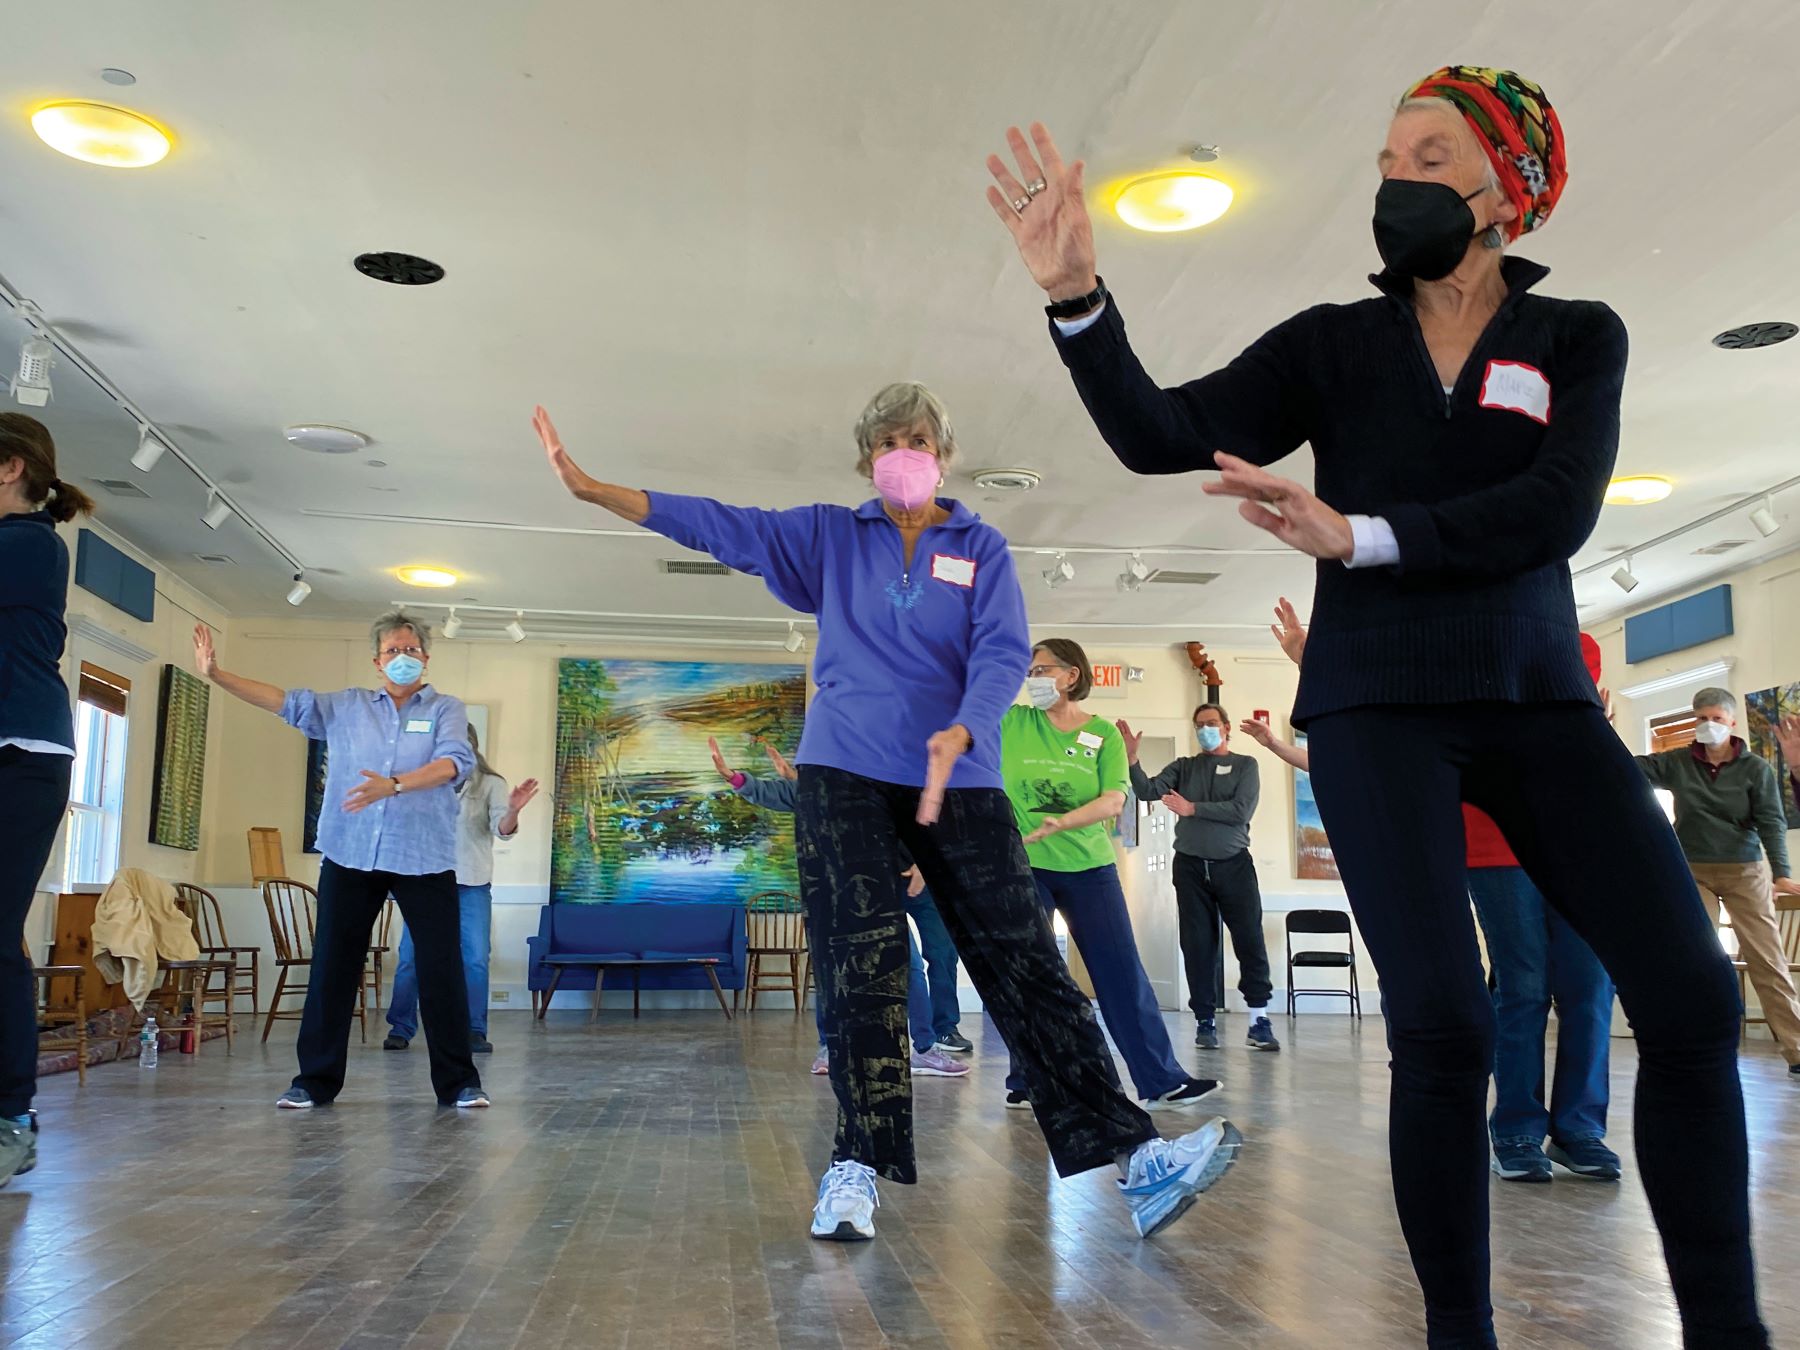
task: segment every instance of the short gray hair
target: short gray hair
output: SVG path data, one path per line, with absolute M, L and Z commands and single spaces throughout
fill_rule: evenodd
M 396 610 L 382 614 L 370 627 L 370 637 L 373 653 L 379 655 L 383 643 L 387 635 L 406 628 L 414 633 L 423 652 L 429 655 L 432 635 L 429 623 L 400 611 Z
M 947 470 L 955 459 L 957 448 L 953 427 L 943 403 L 922 383 L 907 381 L 887 385 L 871 398 L 855 424 L 854 433 L 858 450 L 857 471 L 865 477 L 871 476 L 875 444 L 884 433 L 922 423 L 930 428 L 937 442 L 939 465 Z
M 1730 691 L 1716 687 L 1709 687 L 1701 690 L 1694 696 L 1692 707 L 1697 712 L 1703 709 L 1716 707 L 1725 710 L 1733 719 L 1737 717 L 1739 709 L 1738 701 Z

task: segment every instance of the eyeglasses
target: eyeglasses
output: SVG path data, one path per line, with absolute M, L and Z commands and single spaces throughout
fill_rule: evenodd
M 384 648 L 379 655 L 384 661 L 394 657 L 403 655 L 417 658 L 425 655 L 424 650 L 417 646 L 409 646 L 394 648 Z
M 1044 678 L 1052 676 L 1054 672 L 1061 670 L 1070 670 L 1075 668 L 1068 666 L 1060 665 L 1035 665 L 1029 668 L 1027 672 L 1028 678 Z

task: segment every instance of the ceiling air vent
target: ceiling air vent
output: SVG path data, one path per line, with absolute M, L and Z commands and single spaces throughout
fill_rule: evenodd
M 1773 345 L 1793 338 L 1800 330 L 1794 323 L 1777 321 L 1746 324 L 1718 334 L 1712 340 L 1713 345 L 1725 349 L 1753 349 Z
M 1220 573 L 1197 572 L 1160 569 L 1151 573 L 1148 581 L 1153 584 L 1194 585 L 1206 585 L 1217 579 Z
M 210 565 L 235 565 L 235 559 L 228 555 L 199 553 L 192 556 L 197 560 Z
M 714 561 L 684 560 L 658 560 L 658 570 L 666 575 L 685 576 L 727 576 L 732 574 L 733 569 Z
M 443 279 L 446 270 L 440 265 L 421 257 L 400 252 L 372 252 L 359 255 L 353 260 L 356 270 L 369 278 L 391 284 L 411 286 L 432 284 Z
M 1717 556 L 1745 546 L 1751 541 L 1740 539 L 1722 541 L 1693 551 L 1695 556 Z
M 149 499 L 149 494 L 136 484 L 127 480 L 93 479 L 96 484 L 111 495 L 130 498 Z

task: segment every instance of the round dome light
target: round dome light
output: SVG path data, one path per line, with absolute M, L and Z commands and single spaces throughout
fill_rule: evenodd
M 407 566 L 397 569 L 397 577 L 406 584 L 419 587 L 434 588 L 444 588 L 456 585 L 460 579 L 455 573 L 444 569 L 425 566 Z
M 286 427 L 283 432 L 285 439 L 299 448 L 326 454 L 349 454 L 365 448 L 371 441 L 367 435 L 350 429 L 324 424 L 300 424 Z
M 1672 494 L 1673 486 L 1668 479 L 1656 476 L 1630 476 L 1613 479 L 1609 484 L 1604 495 L 1604 503 L 1611 505 L 1646 505 L 1664 500 Z
M 997 468 L 979 470 L 971 475 L 973 482 L 981 488 L 992 491 L 1011 492 L 1021 492 L 1033 490 L 1041 484 L 1041 476 L 1035 471 L 1024 468 Z
M 44 105 L 30 116 L 34 132 L 50 147 L 72 158 L 104 167 L 131 168 L 147 167 L 164 160 L 173 145 L 167 132 L 140 114 L 103 104 L 80 101 L 67 101 Z
M 1147 232 L 1178 232 L 1202 227 L 1222 217 L 1233 203 L 1234 191 L 1228 184 L 1210 175 L 1186 171 L 1174 171 L 1141 177 L 1126 184 L 1120 191 L 1114 203 L 1114 211 L 1128 226 Z

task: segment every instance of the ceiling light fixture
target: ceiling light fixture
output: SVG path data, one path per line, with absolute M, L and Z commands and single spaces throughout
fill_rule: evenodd
M 1761 505 L 1752 511 L 1749 517 L 1751 522 L 1761 536 L 1768 538 L 1780 530 L 1782 523 L 1772 512 L 1772 497 L 1766 497 Z
M 169 134 L 143 115 L 120 108 L 86 101 L 61 101 L 42 106 L 30 116 L 34 131 L 48 146 L 74 159 L 104 167 L 139 168 L 157 164 L 169 154 L 172 143 Z
M 1139 555 L 1134 553 L 1125 571 L 1121 573 L 1118 579 L 1118 588 L 1125 592 L 1137 591 L 1148 579 L 1151 573 L 1150 567 L 1144 563 Z
M 293 585 L 286 595 L 286 602 L 291 606 L 299 607 L 312 592 L 312 587 L 304 579 L 304 573 L 296 573 Z
M 523 642 L 526 638 L 526 632 L 522 623 L 522 611 L 517 611 L 513 620 L 508 622 L 503 631 L 514 643 Z
M 445 638 L 453 640 L 458 637 L 464 623 L 457 614 L 455 608 L 451 607 L 447 618 L 443 626 L 442 632 Z
M 103 81 L 116 86 L 128 87 L 136 83 L 136 76 L 125 69 L 108 67 L 101 70 L 100 74 Z
M 1611 574 L 1611 580 L 1623 591 L 1628 594 L 1636 589 L 1640 583 L 1631 570 L 1631 559 L 1628 555 L 1624 563 Z
M 1058 554 L 1055 564 L 1042 574 L 1047 585 L 1054 589 L 1072 581 L 1075 575 L 1074 565 L 1062 554 Z
M 143 473 L 150 473 L 167 452 L 167 445 L 146 426 L 140 428 L 139 447 L 131 457 L 132 466 Z
M 1603 497 L 1606 505 L 1646 505 L 1664 500 L 1672 494 L 1673 486 L 1669 479 L 1658 476 L 1638 475 L 1612 479 Z
M 296 424 L 284 428 L 283 435 L 287 441 L 299 448 L 323 454 L 349 454 L 365 449 L 371 440 L 367 435 L 351 429 L 325 424 Z
M 209 504 L 201 519 L 208 528 L 216 530 L 233 514 L 231 505 L 214 491 L 209 493 Z
M 1188 170 L 1179 170 L 1140 177 L 1127 183 L 1120 189 L 1114 202 L 1114 211 L 1128 226 L 1143 231 L 1157 233 L 1186 231 L 1210 224 L 1224 215 L 1233 203 L 1234 191 L 1228 184 L 1213 176 Z
M 431 588 L 445 588 L 455 586 L 461 580 L 455 572 L 430 566 L 410 565 L 398 568 L 396 574 L 403 583 L 416 587 Z
M 984 490 L 1003 492 L 1023 492 L 1033 490 L 1041 484 L 1041 475 L 1035 471 L 1024 468 L 996 468 L 976 471 L 971 476 L 973 482 Z
M 52 398 L 51 371 L 54 361 L 54 346 L 46 339 L 35 335 L 22 342 L 18 370 L 10 386 L 13 397 L 23 406 L 44 407 Z
M 787 634 L 783 641 L 783 648 L 790 653 L 799 653 L 805 645 L 806 639 L 796 628 L 794 624 L 790 621 Z

